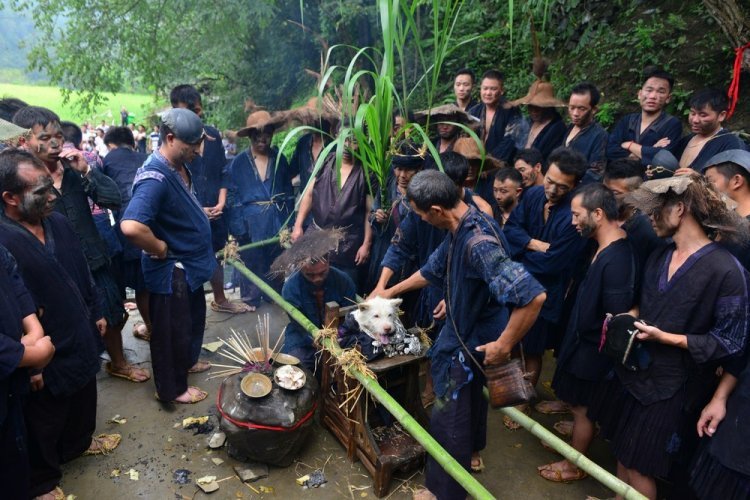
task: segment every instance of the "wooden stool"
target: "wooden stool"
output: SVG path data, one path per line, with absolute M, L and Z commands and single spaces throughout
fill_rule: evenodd
M 355 389 L 360 385 L 357 380 L 346 376 L 329 353 L 324 350 L 322 355 L 321 412 L 321 421 L 345 448 L 350 461 L 360 460 L 373 478 L 375 495 L 380 498 L 387 494 L 392 474 L 397 471 L 409 471 L 420 467 L 424 461 L 425 450 L 414 438 L 396 424 L 372 428 L 369 420 L 377 403 L 365 390 L 355 404 L 345 403 L 347 390 Z M 399 404 L 423 426 L 427 427 L 428 419 L 421 401 L 419 386 L 419 370 L 423 357 L 402 355 L 391 358 L 382 358 L 366 364 L 376 376 L 380 384 L 390 393 L 400 390 Z M 358 306 L 342 308 L 335 302 L 326 303 L 325 325 L 337 329 L 340 319 Z

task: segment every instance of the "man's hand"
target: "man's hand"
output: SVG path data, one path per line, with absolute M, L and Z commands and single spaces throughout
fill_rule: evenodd
M 87 161 L 83 156 L 82 152 L 76 149 L 72 149 L 68 148 L 70 149 L 65 149 L 61 152 L 59 157 L 62 161 L 63 158 L 70 166 L 74 170 L 80 174 L 83 175 L 87 174 L 90 168 Z
M 546 253 L 550 247 L 550 243 L 535 239 L 531 239 L 527 245 L 527 249 L 532 251 L 536 251 Z
M 214 220 L 220 217 L 223 213 L 224 204 L 218 204 L 213 207 L 204 207 L 203 209 L 207 216 L 210 220 Z
M 37 374 L 32 376 L 30 380 L 31 390 L 35 392 L 38 391 L 42 390 L 44 387 L 43 375 L 41 374 Z
M 640 330 L 640 333 L 636 334 L 636 338 L 643 341 L 650 341 L 663 342 L 665 336 L 665 332 L 661 330 L 657 327 L 648 325 L 639 321 L 634 322 L 634 326 Z
M 691 168 L 687 167 L 680 167 L 682 168 L 678 168 L 675 172 L 674 175 L 678 176 L 679 175 L 686 175 L 691 176 L 695 178 L 701 177 L 701 174 Z
M 370 248 L 368 244 L 363 244 L 358 250 L 355 257 L 355 264 L 360 265 L 364 264 L 369 259 Z
M 303 230 L 301 226 L 299 226 L 295 225 L 292 231 L 291 235 L 291 239 L 292 243 L 296 242 L 299 237 L 301 237 L 303 233 Z
M 388 218 L 389 214 L 382 209 L 377 209 L 374 213 L 374 220 L 380 224 L 384 223 Z
M 439 321 L 445 319 L 447 312 L 446 304 L 444 299 L 442 299 L 433 310 L 433 318 Z
M 719 424 L 726 417 L 726 400 L 722 399 L 713 398 L 709 403 L 702 411 L 696 427 L 698 435 L 703 438 L 705 435 L 709 437 L 713 436 Z
M 160 260 L 166 259 L 168 252 L 168 248 L 167 244 L 163 240 L 159 240 L 159 244 L 160 250 L 156 253 L 148 254 L 150 258 Z
M 101 336 L 104 336 L 107 328 L 107 323 L 106 319 L 103 317 L 101 318 L 95 322 L 97 329 Z
M 485 354 L 484 365 L 495 365 L 505 363 L 510 360 L 512 347 L 507 346 L 498 339 L 498 340 L 479 346 L 475 349 L 479 352 L 484 352 Z
M 386 288 L 383 287 L 379 285 L 368 294 L 368 297 L 374 297 L 391 298 L 387 296 L 387 292 Z
M 668 146 L 671 144 L 671 140 L 667 137 L 665 137 L 660 139 L 655 143 L 654 143 L 653 147 L 658 148 L 663 148 Z

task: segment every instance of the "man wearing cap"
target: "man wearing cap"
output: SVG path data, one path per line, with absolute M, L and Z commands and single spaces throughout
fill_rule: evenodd
M 227 163 L 220 133 L 217 129 L 203 125 L 206 136 L 201 153 L 187 166 L 191 173 L 196 196 L 203 206 L 211 224 L 212 240 L 212 247 L 215 253 L 224 248 L 228 237 L 226 220 L 223 213 L 227 197 Z M 235 314 L 247 312 L 249 308 L 245 304 L 232 302 L 226 298 L 223 285 L 224 274 L 222 266 L 218 265 L 210 281 L 214 299 L 211 303 L 211 310 Z M 201 94 L 191 85 L 183 84 L 173 88 L 170 93 L 170 101 L 173 107 L 189 109 L 202 118 L 203 112 Z M 202 372 L 208 370 L 209 364 L 198 360 L 202 343 L 196 342 L 191 353 L 194 364 L 190 372 Z
M 196 114 L 187 109 L 173 108 L 163 114 L 160 129 L 161 146 L 147 160 L 134 179 L 133 195 L 120 224 L 122 232 L 132 243 L 143 250 L 142 265 L 146 285 L 150 293 L 150 309 L 152 324 L 151 355 L 158 400 L 179 403 L 195 403 L 208 397 L 206 392 L 187 384 L 188 371 L 191 367 L 191 345 L 195 337 L 202 338 L 205 325 L 206 302 L 203 293 L 203 284 L 210 279 L 217 265 L 211 245 L 210 223 L 202 205 L 193 193 L 191 175 L 186 165 L 199 154 L 204 136 L 203 124 Z
M 583 183 L 599 181 L 606 162 L 607 133 L 595 119 L 601 95 L 597 87 L 590 82 L 583 82 L 574 86 L 571 91 L 568 104 L 568 112 L 570 123 L 566 131 L 562 145 L 578 152 L 583 155 L 586 160 L 588 167 Z
M 533 148 L 539 151 L 545 161 L 551 152 L 562 143 L 566 128 L 561 116 L 557 109 L 567 107 L 564 102 L 555 98 L 554 89 L 551 83 L 539 79 L 532 83 L 528 90 L 527 95 L 520 99 L 509 102 L 513 106 L 526 105 L 529 117 L 528 132 L 523 141 L 525 148 Z
M 661 149 L 679 140 L 682 134 L 682 125 L 679 119 L 666 113 L 665 108 L 671 99 L 674 82 L 672 75 L 665 71 L 657 68 L 651 68 L 644 73 L 643 83 L 637 94 L 640 105 L 642 111 L 626 115 L 619 120 L 609 136 L 607 148 L 607 159 L 612 160 L 622 158 L 633 158 L 641 161 L 643 165 L 651 165 L 655 154 Z
M 517 147 L 516 143 L 517 136 L 521 133 L 524 123 L 518 109 L 510 105 L 504 98 L 504 75 L 498 70 L 488 70 L 482 77 L 480 90 L 481 102 L 469 109 L 468 113 L 480 119 L 478 134 L 483 143 L 488 154 L 500 160 L 510 162 L 513 158 Z
M 229 203 L 228 216 L 230 233 L 236 238 L 240 246 L 274 237 L 287 223 L 294 206 L 294 195 L 286 158 L 271 146 L 274 130 L 284 121 L 278 116 L 272 116 L 268 111 L 260 110 L 252 113 L 247 118 L 246 127 L 237 132 L 237 137 L 250 137 L 250 148 L 234 158 L 228 168 Z M 241 251 L 241 257 L 251 271 L 265 278 L 271 264 L 281 251 L 279 245 L 267 245 L 262 247 Z M 240 280 L 242 299 L 252 312 L 260 305 L 262 295 L 259 288 L 243 276 Z M 271 284 L 280 291 L 281 283 L 274 279 Z

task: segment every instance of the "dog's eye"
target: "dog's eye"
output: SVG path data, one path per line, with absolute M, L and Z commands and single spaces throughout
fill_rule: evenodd
M 377 318 L 381 317 L 377 314 L 376 314 L 372 317 Z

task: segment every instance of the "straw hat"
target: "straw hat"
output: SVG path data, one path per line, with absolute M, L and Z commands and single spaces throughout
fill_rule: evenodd
M 568 105 L 564 102 L 555 98 L 553 85 L 548 82 L 540 80 L 535 80 L 528 89 L 527 95 L 519 99 L 510 102 L 509 104 L 513 106 L 527 105 L 531 105 L 544 108 L 559 107 L 564 107 Z
M 420 124 L 426 123 L 429 116 L 431 122 L 439 121 L 448 121 L 460 123 L 473 128 L 480 126 L 480 120 L 473 116 L 454 104 L 447 104 L 426 110 L 419 111 L 415 113 L 415 121 Z
M 311 126 L 319 126 L 321 121 L 326 121 L 333 125 L 339 121 L 339 115 L 332 110 L 325 99 L 320 99 L 317 97 L 312 97 L 302 106 L 278 113 L 282 116 L 289 122 L 296 122 L 302 125 Z
M 289 275 L 311 262 L 315 262 L 324 259 L 332 252 L 337 250 L 340 242 L 344 239 L 345 233 L 341 228 L 315 229 L 311 227 L 289 248 L 275 259 L 270 268 L 271 275 Z
M 239 130 L 236 135 L 239 137 L 248 137 L 253 130 L 261 130 L 267 126 L 271 126 L 277 128 L 286 121 L 285 117 L 280 114 L 272 114 L 264 110 L 261 110 L 250 113 L 246 122 L 246 127 Z
M 468 137 L 463 137 L 456 140 L 453 147 L 453 151 L 465 157 L 469 162 L 476 161 L 476 162 L 481 161 L 482 155 L 481 151 L 477 145 L 476 141 L 472 138 Z M 487 154 L 486 153 L 484 169 L 485 171 L 498 169 L 504 167 L 506 163 Z
M 13 142 L 20 137 L 26 134 L 29 130 L 18 126 L 6 120 L 0 119 L 0 142 L 4 143 L 8 143 Z
M 661 204 L 660 196 L 672 191 L 678 195 L 683 194 L 694 181 L 693 177 L 689 175 L 683 175 L 654 180 L 646 181 L 636 190 L 626 195 L 625 202 L 647 214 L 651 212 Z

